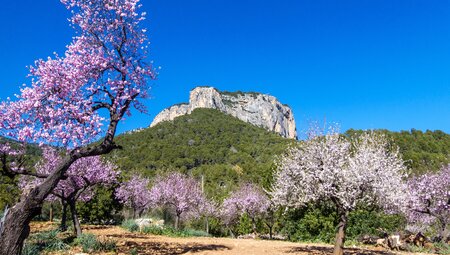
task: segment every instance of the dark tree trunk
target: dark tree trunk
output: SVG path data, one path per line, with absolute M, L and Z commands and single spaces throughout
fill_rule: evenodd
M 447 221 L 448 220 L 440 218 L 442 219 L 439 219 L 440 225 L 441 225 L 441 229 L 439 234 L 439 238 L 441 242 L 446 243 L 449 236 L 449 231 L 447 229 Z
M 273 238 L 273 224 L 270 224 L 266 223 L 267 226 L 269 230 L 269 239 L 272 240 Z
M 230 234 L 231 238 L 236 238 L 236 237 L 234 233 L 230 227 L 228 227 Z
M 50 203 L 49 217 L 49 221 L 52 222 L 53 222 L 53 203 Z
M 251 218 L 252 224 L 252 230 L 254 235 L 257 235 L 257 233 L 256 220 L 253 218 Z
M 338 229 L 336 234 L 336 238 L 333 255 L 343 255 L 344 253 L 345 233 L 347 224 L 348 212 L 339 211 L 339 220 Z
M 20 255 L 24 241 L 28 237 L 30 230 L 29 224 L 34 217 L 40 214 L 44 200 L 57 185 L 65 172 L 75 160 L 73 157 L 67 157 L 62 162 L 53 173 L 53 174 L 46 178 L 43 183 L 31 190 L 28 194 L 23 196 L 19 202 L 9 211 L 4 223 L 2 231 L 0 234 L 0 255 Z
M 66 203 L 63 199 L 61 202 L 62 206 L 62 214 L 61 221 L 60 225 L 59 230 L 63 232 L 67 230 L 67 223 L 66 225 L 67 219 L 67 201 Z
M 179 229 L 180 215 L 179 213 L 176 214 L 175 225 L 175 229 L 179 230 L 177 229 Z
M 82 231 L 80 223 L 77 215 L 76 206 L 76 201 L 72 199 L 73 200 L 69 200 L 69 204 L 71 212 L 73 225 L 74 227 L 74 234 L 78 237 L 80 237 L 82 233 Z

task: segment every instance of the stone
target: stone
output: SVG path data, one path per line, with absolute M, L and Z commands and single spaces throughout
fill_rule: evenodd
M 297 138 L 295 121 L 293 113 L 290 107 L 281 103 L 274 97 L 270 95 L 252 92 L 248 93 L 240 92 L 222 92 L 212 87 L 197 87 L 190 91 L 189 103 L 178 104 L 165 109 L 156 116 L 150 126 L 152 127 L 163 121 L 170 121 L 180 116 L 189 114 L 194 110 L 198 108 L 206 108 L 215 109 L 249 123 L 254 125 L 279 134 L 284 137 L 295 139 Z

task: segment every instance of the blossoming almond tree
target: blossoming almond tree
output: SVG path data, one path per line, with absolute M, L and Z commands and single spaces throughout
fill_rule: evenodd
M 226 199 L 224 201 L 222 205 L 222 212 L 224 221 L 229 224 L 234 220 L 245 214 L 251 219 L 253 231 L 256 235 L 256 221 L 258 217 L 263 217 L 267 213 L 270 206 L 270 201 L 266 194 L 260 189 L 253 184 L 247 183 L 248 184 L 241 185 L 239 189 L 233 193 Z
M 9 210 L 0 235 L 0 254 L 20 254 L 23 242 L 29 233 L 29 223 L 39 212 L 45 199 L 57 185 L 71 165 L 79 158 L 104 154 L 116 148 L 114 140 L 118 123 L 126 114 L 130 114 L 130 107 L 145 111 L 141 99 L 146 98 L 149 87 L 148 80 L 155 77 L 155 72 L 146 58 L 148 42 L 145 32 L 141 25 L 145 13 L 139 11 L 139 0 L 103 0 L 95 1 L 73 0 L 60 1 L 72 12 L 71 25 L 78 32 L 62 56 L 56 55 L 45 60 L 38 60 L 30 69 L 31 85 L 23 87 L 15 100 L 6 100 L 0 104 L 0 134 L 26 142 L 50 143 L 71 148 L 67 155 L 55 164 L 55 170 L 48 174 L 43 182 L 34 188 L 17 204 Z M 100 142 L 90 146 L 85 145 L 101 137 Z
M 72 164 L 66 173 L 66 178 L 60 181 L 47 198 L 49 201 L 61 200 L 63 211 L 62 209 L 61 229 L 66 231 L 66 223 L 67 207 L 70 208 L 72 220 L 74 227 L 75 235 L 80 236 L 82 232 L 76 209 L 76 201 L 89 201 L 93 195 L 93 187 L 97 185 L 110 185 L 116 183 L 119 172 L 116 166 L 111 163 L 101 159 L 100 156 L 93 156 L 79 159 Z M 36 165 L 36 172 L 39 174 L 49 174 L 56 169 L 54 164 L 60 161 L 61 157 L 60 153 L 56 150 L 52 148 L 44 148 L 43 155 L 43 159 Z M 25 192 L 35 186 L 40 184 L 43 180 L 42 178 L 23 176 L 20 185 Z
M 160 206 L 166 206 L 175 211 L 175 228 L 178 229 L 181 216 L 186 213 L 201 207 L 203 202 L 206 201 L 200 187 L 199 183 L 193 178 L 175 172 L 163 177 L 160 176 L 156 178 L 150 192 L 155 205 Z
M 443 167 L 438 173 L 429 173 L 418 177 L 414 177 L 408 180 L 408 202 L 406 214 L 410 225 L 423 225 L 430 226 L 436 223 L 439 227 L 439 233 L 438 240 L 446 241 L 448 237 L 448 227 L 450 223 L 450 165 L 448 165 Z
M 123 204 L 129 207 L 133 210 L 133 218 L 136 218 L 136 215 L 140 217 L 143 212 L 151 206 L 152 202 L 151 194 L 149 189 L 149 185 L 150 181 L 146 178 L 141 177 L 136 175 L 133 175 L 130 180 L 123 182 L 116 190 L 115 195 L 118 200 Z
M 345 238 L 348 214 L 360 204 L 373 204 L 392 209 L 393 207 L 401 205 L 405 195 L 404 173 L 406 169 L 397 149 L 390 149 L 387 139 L 382 135 L 372 132 L 368 132 L 353 140 L 349 140 L 333 131 L 321 137 L 315 131 L 301 146 L 290 148 L 285 156 L 279 161 L 278 170 L 275 174 L 275 182 L 271 193 L 276 204 L 296 208 L 303 206 L 309 202 L 327 200 L 333 202 L 339 217 L 339 222 L 334 251 L 335 255 L 342 255 Z

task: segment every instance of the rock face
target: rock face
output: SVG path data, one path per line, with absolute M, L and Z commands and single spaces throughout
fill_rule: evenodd
M 257 93 L 227 92 L 222 92 L 212 87 L 198 87 L 190 91 L 190 97 L 189 104 L 178 104 L 165 109 L 156 116 L 150 126 L 151 127 L 163 121 L 169 121 L 179 116 L 191 113 L 194 109 L 201 108 L 212 108 L 231 115 L 241 120 L 277 133 L 286 138 L 296 138 L 296 127 L 294 117 L 292 111 L 289 106 L 281 104 L 275 97 L 269 95 Z

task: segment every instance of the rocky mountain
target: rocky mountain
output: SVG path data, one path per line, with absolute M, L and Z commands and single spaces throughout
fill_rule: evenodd
M 198 108 L 205 108 L 216 109 L 222 112 L 233 116 L 243 121 L 247 122 L 256 126 L 265 128 L 266 130 L 275 132 L 286 138 L 297 138 L 296 127 L 293 113 L 290 107 L 279 102 L 275 97 L 261 93 L 225 92 L 220 91 L 212 87 L 197 87 L 190 91 L 189 103 L 177 104 L 165 109 L 156 116 L 150 126 L 150 128 L 161 122 L 166 121 L 170 121 L 180 116 L 189 114 L 194 110 Z

